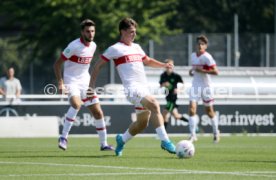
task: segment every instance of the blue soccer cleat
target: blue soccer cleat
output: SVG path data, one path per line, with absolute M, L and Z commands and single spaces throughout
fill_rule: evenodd
M 161 148 L 167 151 L 172 154 L 176 154 L 176 149 L 174 144 L 170 141 L 161 141 Z
M 124 146 L 125 143 L 123 141 L 122 136 L 123 135 L 119 134 L 116 136 L 117 148 L 116 146 L 115 152 L 116 156 L 122 156 L 122 153 Z

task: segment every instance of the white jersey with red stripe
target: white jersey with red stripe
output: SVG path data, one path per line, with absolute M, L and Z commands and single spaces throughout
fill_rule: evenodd
M 78 38 L 70 43 L 69 44 L 64 50 L 61 55 L 62 59 L 65 61 L 64 66 L 64 74 L 63 76 L 65 85 L 66 84 L 77 84 L 85 86 L 88 86 L 90 80 L 90 76 L 89 71 L 90 63 L 94 55 L 94 53 L 96 49 L 96 45 L 93 41 L 92 43 L 91 41 L 89 45 L 87 45 L 83 42 L 82 38 Z
M 216 66 L 216 63 L 212 56 L 207 52 L 204 52 L 204 53 L 198 56 L 196 53 L 192 53 L 191 58 L 193 69 L 194 69 L 197 67 L 202 68 L 208 70 Z M 209 87 L 211 84 L 211 79 L 209 74 L 197 72 L 195 70 L 193 73 L 193 83 L 192 81 L 193 86 Z
M 118 71 L 120 77 L 125 88 L 128 87 L 143 87 L 147 85 L 147 81 L 145 72 L 144 67 L 143 60 L 147 57 L 145 53 L 142 49 L 139 44 L 133 43 L 130 45 L 121 42 L 117 42 L 117 43 L 109 47 L 101 56 L 102 60 L 108 61 L 113 60 Z

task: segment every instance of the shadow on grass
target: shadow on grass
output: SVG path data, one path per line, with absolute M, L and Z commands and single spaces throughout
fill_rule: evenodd
M 4 159 L 17 158 L 94 158 L 92 159 L 100 158 L 104 158 L 115 157 L 115 155 L 20 155 L 16 156 L 10 156 L 0 157 L 0 159 Z
M 121 157 L 117 157 L 114 153 L 111 152 L 109 152 L 113 154 L 98 154 L 94 155 L 84 154 L 83 155 L 72 152 L 70 152 L 70 154 L 66 152 L 52 152 L 49 154 L 43 154 L 43 152 L 27 152 L 15 154 L 9 154 L 8 156 L 8 151 L 4 156 L 0 157 L 0 159 L 4 159 L 21 158 L 21 159 L 28 158 L 35 158 L 39 159 L 44 158 L 67 158 L 65 159 L 74 158 L 85 159 L 89 158 L 93 159 L 108 158 L 121 158 L 126 159 L 124 158 L 136 160 L 137 158 L 146 159 L 150 158 L 151 159 L 160 159 L 160 158 L 165 160 L 165 159 L 169 160 L 170 159 L 176 159 L 178 158 L 174 155 L 166 155 L 162 156 L 158 155 L 157 156 L 153 156 L 149 154 L 139 155 L 131 154 L 127 154 L 127 153 Z M 55 153 L 56 154 L 53 154 L 51 153 Z
M 274 160 L 229 160 L 231 161 L 226 161 L 228 162 L 243 163 L 267 163 L 276 164 L 276 161 Z

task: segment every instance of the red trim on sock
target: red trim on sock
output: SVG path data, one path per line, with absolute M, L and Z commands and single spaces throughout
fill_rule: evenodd
M 70 122 L 74 122 L 76 120 L 66 117 L 66 120 Z
M 97 131 L 101 131 L 107 129 L 104 127 L 102 128 L 96 128 Z
M 145 108 L 143 107 L 135 107 L 136 110 L 145 110 Z

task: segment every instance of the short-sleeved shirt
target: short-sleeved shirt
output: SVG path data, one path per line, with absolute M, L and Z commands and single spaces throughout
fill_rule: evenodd
M 125 88 L 130 87 L 148 86 L 147 85 L 147 81 L 145 72 L 144 67 L 143 60 L 147 57 L 145 53 L 139 45 L 135 43 L 131 43 L 131 45 L 128 45 L 122 42 L 117 42 L 117 43 L 109 47 L 101 56 L 102 60 L 108 61 L 113 60 L 118 71 L 120 77 Z
M 189 93 L 190 101 L 198 101 L 202 99 L 204 103 L 204 105 L 208 106 L 212 105 L 214 100 L 213 95 L 213 91 L 211 85 L 211 79 L 209 74 L 203 73 L 198 72 L 194 71 L 192 86 Z M 207 52 L 204 52 L 204 53 L 198 56 L 196 53 L 192 53 L 191 57 L 192 63 L 193 68 L 199 67 L 208 70 L 216 66 L 216 63 L 212 56 Z
M 83 38 L 79 38 L 69 43 L 69 44 L 64 50 L 61 55 L 61 58 L 65 61 L 64 66 L 64 72 L 63 76 L 65 85 L 66 84 L 77 84 L 88 85 L 90 80 L 90 76 L 89 71 L 90 64 L 93 57 L 96 49 L 96 45 L 94 42 L 90 42 L 87 46 L 82 39 Z
M 21 91 L 22 87 L 20 82 L 19 79 L 15 78 L 14 78 L 11 80 L 10 80 L 5 77 L 4 77 L 0 79 L 0 89 L 1 87 L 4 91 L 6 95 L 16 95 L 17 90 Z
M 150 94 L 147 86 L 147 81 L 143 61 L 148 57 L 139 45 L 135 43 L 131 43 L 131 45 L 128 45 L 122 42 L 118 42 L 107 49 L 101 56 L 104 61 L 108 61 L 113 60 L 114 62 L 122 82 L 124 87 L 125 94 L 129 102 L 135 105 L 136 113 L 144 110 L 143 106 L 140 101 L 146 96 Z
M 174 89 L 178 88 L 177 87 L 178 82 L 179 83 L 183 83 L 183 81 L 180 75 L 176 73 L 173 72 L 169 75 L 165 72 L 161 74 L 159 83 L 160 83 L 161 86 L 164 82 L 169 82 L 170 84 L 171 85 L 167 88 L 169 91 L 168 95 L 166 97 L 167 101 L 176 101 L 177 99 L 177 94 L 174 93 Z
M 191 56 L 192 65 L 195 70 L 196 67 L 200 67 L 204 69 L 208 70 L 216 66 L 216 63 L 212 56 L 207 52 L 204 52 L 204 53 L 198 56 L 196 53 L 192 53 Z M 192 84 L 193 86 L 208 87 L 211 85 L 211 79 L 209 74 L 203 73 L 198 72 L 194 71 L 193 80 Z

